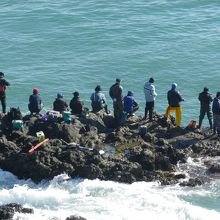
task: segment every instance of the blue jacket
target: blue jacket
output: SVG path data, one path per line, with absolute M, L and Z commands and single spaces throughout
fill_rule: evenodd
M 137 105 L 137 103 L 135 101 L 133 96 L 125 96 L 124 99 L 124 111 L 128 113 L 132 113 L 133 111 L 133 107 L 136 107 Z
M 28 107 L 30 112 L 33 113 L 39 113 L 41 109 L 41 104 L 42 100 L 41 99 L 40 94 L 33 94 L 31 95 L 30 95 L 29 99 L 29 103 Z

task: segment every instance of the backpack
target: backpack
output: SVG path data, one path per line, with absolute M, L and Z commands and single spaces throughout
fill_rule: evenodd
M 115 88 L 116 84 L 115 84 L 111 86 L 109 91 L 109 95 L 112 99 L 116 98 L 115 92 Z
M 0 84 L 0 93 L 3 93 L 5 91 L 5 87 L 1 82 Z
M 8 116 L 13 120 L 21 120 L 22 118 L 22 114 L 19 107 L 17 108 L 12 107 L 12 109 L 11 107 L 9 113 L 8 111 Z

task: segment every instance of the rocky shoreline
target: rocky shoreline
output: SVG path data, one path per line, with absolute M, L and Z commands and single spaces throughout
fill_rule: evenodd
M 109 180 L 127 183 L 132 183 L 138 181 L 160 181 L 163 185 L 180 183 L 183 186 L 193 186 L 202 184 L 204 180 L 197 178 L 186 177 L 186 173 L 180 173 L 176 172 L 178 163 L 186 163 L 188 157 L 196 158 L 220 156 L 220 138 L 214 135 L 206 127 L 201 130 L 191 128 L 175 127 L 171 121 L 167 121 L 162 115 L 156 114 L 153 121 L 148 121 L 136 116 L 132 117 L 122 126 L 118 128 L 115 127 L 114 118 L 110 115 L 106 115 L 103 111 L 96 114 L 90 113 L 85 117 L 76 117 L 69 123 L 60 122 L 59 123 L 43 121 L 37 116 L 26 116 L 23 118 L 24 124 L 23 130 L 13 130 L 11 133 L 2 131 L 0 139 L 0 168 L 4 170 L 12 173 L 21 179 L 31 179 L 37 183 L 43 180 L 48 180 L 62 173 L 66 173 L 72 178 L 78 177 L 92 179 Z M 38 143 L 38 139 L 35 134 L 42 130 L 49 141 L 32 154 L 27 153 L 29 149 Z M 220 164 L 206 161 L 207 173 L 213 173 L 220 172 Z
M 20 213 L 28 215 L 30 215 L 34 214 L 34 210 L 30 208 L 26 208 L 19 204 L 13 203 L 9 203 L 11 204 L 1 205 L 0 208 L 0 219 L 3 220 L 10 220 L 14 218 L 15 213 Z M 80 216 L 70 215 L 72 216 L 67 217 L 66 220 L 85 220 L 87 219 Z M 57 220 L 59 219 L 55 217 L 52 219 L 57 219 Z
M 30 208 L 25 208 L 21 205 L 14 203 L 9 203 L 11 204 L 1 205 L 0 208 L 0 219 L 7 220 L 8 220 L 12 219 L 14 215 L 16 212 L 26 214 L 33 214 L 34 212 L 34 210 Z

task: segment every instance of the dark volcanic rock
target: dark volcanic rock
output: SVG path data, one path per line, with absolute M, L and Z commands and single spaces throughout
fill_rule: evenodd
M 92 179 L 98 178 L 102 180 L 110 180 L 128 183 L 139 181 L 151 181 L 160 180 L 162 184 L 172 184 L 177 183 L 179 179 L 184 178 L 184 175 L 174 175 L 178 162 L 186 162 L 188 156 L 195 157 L 200 156 L 216 156 L 220 155 L 220 143 L 218 138 L 209 136 L 208 134 L 188 129 L 174 127 L 171 121 L 167 120 L 162 116 L 156 114 L 153 121 L 147 121 L 135 116 L 128 118 L 128 121 L 116 129 L 115 120 L 112 116 L 101 111 L 97 114 L 89 113 L 88 116 L 80 117 L 74 116 L 74 120 L 68 123 L 60 122 L 54 123 L 46 121 L 42 121 L 39 117 L 25 117 L 24 129 L 2 134 L 0 138 L 0 168 L 11 172 L 20 178 L 25 179 L 31 178 L 33 181 L 38 182 L 44 179 L 51 179 L 58 174 L 65 173 L 72 177 L 80 177 Z M 50 139 L 47 143 L 43 145 L 36 151 L 31 154 L 27 153 L 29 149 L 39 143 L 35 133 L 39 131 L 43 131 L 46 137 Z M 109 145 L 115 146 L 115 154 L 108 155 L 108 151 L 101 156 L 99 152 L 100 149 L 107 151 Z M 197 185 L 200 181 L 190 179 L 190 181 L 181 183 L 184 185 Z M 209 172 L 219 172 L 219 166 L 213 165 L 209 167 Z M 146 133 L 140 133 L 140 128 L 144 128 Z
M 72 216 L 66 218 L 66 220 L 85 220 L 87 219 L 79 216 L 72 215 Z
M 203 183 L 203 181 L 197 178 L 193 179 L 194 178 L 191 178 L 187 181 L 183 181 L 185 182 L 180 183 L 180 186 L 188 186 L 193 187 L 198 185 L 202 185 Z
M 213 173 L 220 173 L 220 164 L 215 163 L 213 164 L 212 164 L 208 170 L 208 172 Z
M 173 171 L 173 167 L 168 157 L 163 155 L 164 154 L 158 153 L 157 153 L 155 157 L 155 166 L 157 170 L 168 171 Z
M 30 134 L 35 136 L 37 131 L 43 131 L 46 137 L 51 138 L 49 139 L 57 138 L 62 139 L 68 142 L 79 142 L 80 137 L 79 133 L 79 129 L 76 128 L 73 123 L 68 124 L 66 123 L 64 124 L 49 122 L 38 119 L 39 120 L 35 120 L 34 124 L 32 124 L 29 128 L 29 132 Z
M 155 170 L 155 153 L 148 149 L 134 148 L 135 149 L 130 149 L 128 157 L 128 160 L 132 162 L 136 162 L 140 164 L 144 170 L 152 171 Z
M 11 203 L 9 204 L 8 204 L 0 206 L 0 219 L 5 220 L 7 220 L 12 219 L 15 213 L 16 212 L 29 214 L 33 214 L 34 213 L 33 209 L 27 208 L 23 208 L 23 206 L 15 203 Z

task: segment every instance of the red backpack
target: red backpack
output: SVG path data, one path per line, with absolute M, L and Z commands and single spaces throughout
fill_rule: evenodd
M 5 86 L 2 84 L 0 84 L 0 93 L 3 93 L 5 90 Z

